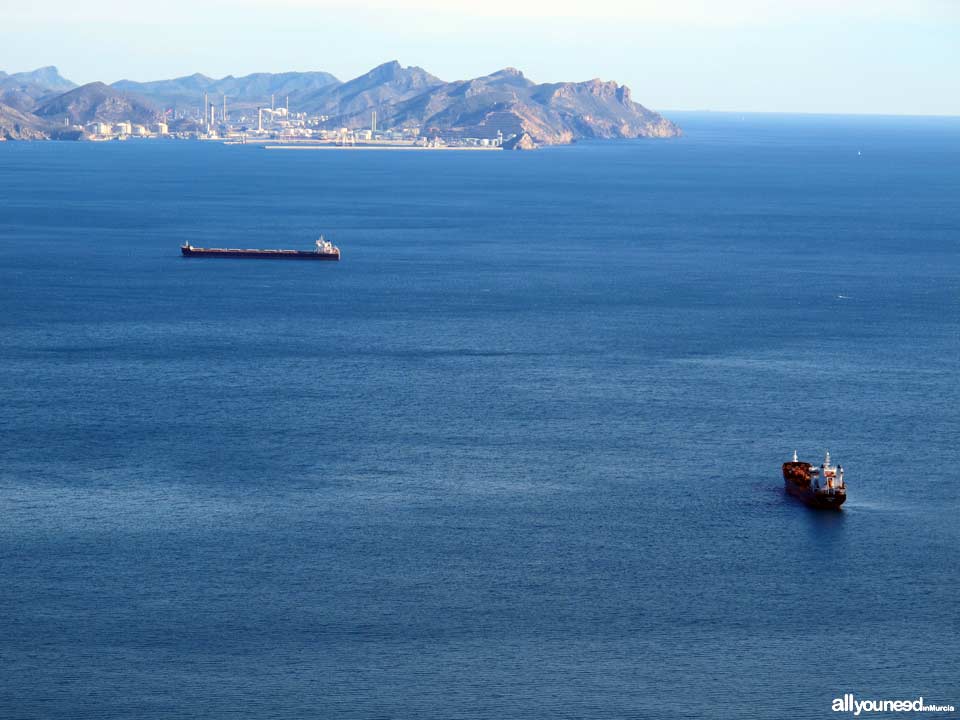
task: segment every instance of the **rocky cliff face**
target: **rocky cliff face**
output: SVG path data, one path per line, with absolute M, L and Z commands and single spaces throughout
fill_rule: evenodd
M 537 144 L 562 144 L 583 138 L 673 137 L 680 134 L 679 128 L 660 115 L 632 101 L 629 89 L 614 82 L 595 80 L 580 83 L 534 84 L 512 67 L 490 75 L 472 80 L 445 84 L 409 100 L 394 104 L 382 111 L 383 122 L 393 125 L 415 124 L 438 133 L 454 131 L 468 136 L 495 137 L 499 131 L 506 136 L 527 134 Z
M 579 83 L 565 83 L 539 86 L 534 97 L 560 125 L 576 137 L 599 138 L 673 137 L 679 134 L 679 130 L 672 122 L 632 101 L 629 87 L 596 79 Z
M 0 139 L 11 140 L 40 140 L 49 138 L 49 128 L 46 123 L 36 116 L 29 113 L 25 113 L 8 105 L 0 104 Z
M 505 141 L 502 146 L 504 150 L 515 150 L 520 151 L 536 149 L 537 145 L 533 140 L 528 133 L 524 132 Z

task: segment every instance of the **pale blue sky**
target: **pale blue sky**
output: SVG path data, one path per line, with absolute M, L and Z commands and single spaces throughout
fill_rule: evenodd
M 609 0 L 600 3 L 491 0 L 462 3 L 439 0 L 356 0 L 158 0 L 154 2 L 52 0 L 4 9 L 0 26 L 0 69 L 12 72 L 53 64 L 75 82 L 158 79 L 199 72 L 218 77 L 259 71 L 326 70 L 346 80 L 388 59 L 421 66 L 448 81 L 476 76 L 507 66 L 517 67 L 538 82 L 608 78 L 631 86 L 635 99 L 655 109 L 702 109 L 750 111 L 921 114 L 960 114 L 960 0 Z

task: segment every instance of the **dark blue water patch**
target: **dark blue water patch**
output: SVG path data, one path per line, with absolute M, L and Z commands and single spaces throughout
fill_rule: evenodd
M 960 126 L 953 120 L 709 115 L 681 115 L 686 137 L 664 142 L 585 143 L 530 153 L 271 153 L 258 148 L 195 143 L 17 144 L 0 145 L 0 424 L 1 708 L 12 717 L 820 718 L 841 694 L 957 702 L 958 390 L 955 377 L 960 348 L 958 261 Z M 851 497 L 841 514 L 814 513 L 784 496 L 778 466 L 796 449 L 813 462 L 828 448 L 847 470 Z M 306 248 L 321 231 L 344 249 L 339 265 L 181 259 L 178 244 Z

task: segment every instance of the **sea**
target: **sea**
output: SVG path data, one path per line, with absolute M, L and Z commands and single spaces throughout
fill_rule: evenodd
M 960 703 L 960 119 L 675 113 L 685 135 L 678 139 L 588 142 L 527 152 L 269 151 L 257 146 L 180 141 L 0 143 L 0 715 L 5 719 L 665 719 L 836 718 L 834 698 Z M 849 499 L 841 512 L 814 512 L 784 494 L 780 465 L 794 453 L 818 465 L 826 452 L 845 469 Z M 178 246 L 310 248 L 320 232 L 342 249 L 341 263 L 182 259 Z

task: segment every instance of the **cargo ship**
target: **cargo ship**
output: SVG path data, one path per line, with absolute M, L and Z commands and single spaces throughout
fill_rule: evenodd
M 316 250 L 308 251 L 277 249 L 242 249 L 220 248 L 204 248 L 192 246 L 188 241 L 180 247 L 183 257 L 253 258 L 268 259 L 290 259 L 340 261 L 340 249 L 322 236 L 316 241 Z
M 840 509 L 847 498 L 842 466 L 831 466 L 829 450 L 824 461 L 818 468 L 808 462 L 799 461 L 795 450 L 792 461 L 783 464 L 782 469 L 786 492 L 800 499 L 809 507 L 820 509 Z

